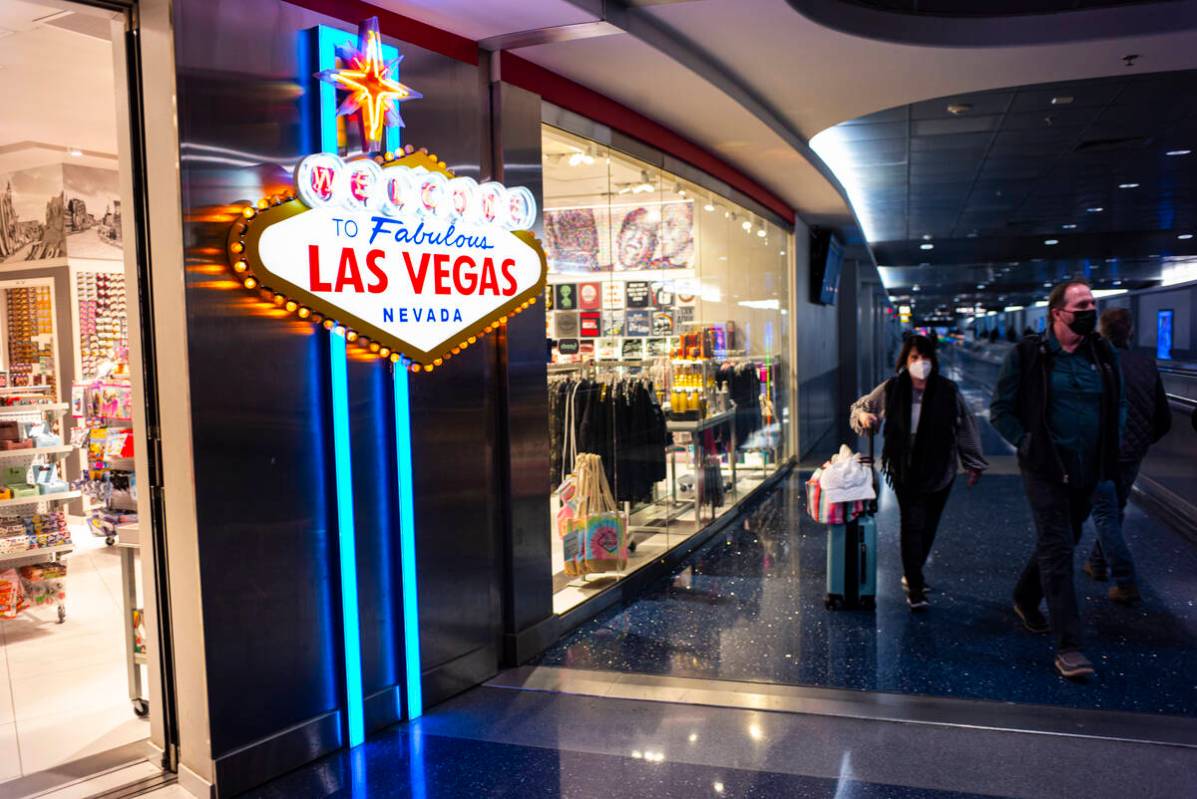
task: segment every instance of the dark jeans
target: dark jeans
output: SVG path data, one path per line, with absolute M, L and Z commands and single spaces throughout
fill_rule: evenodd
M 900 509 L 900 530 L 902 563 L 909 590 L 914 593 L 925 590 L 923 567 L 931 550 L 943 510 L 952 487 L 951 481 L 944 489 L 933 492 L 910 491 L 899 487 L 896 491 Z
M 1023 472 L 1024 485 L 1036 528 L 1036 547 L 1015 588 L 1014 599 L 1019 606 L 1028 609 L 1037 608 L 1046 596 L 1049 619 L 1059 653 L 1080 649 L 1081 627 L 1074 583 L 1074 549 L 1081 536 L 1082 526 L 1090 512 L 1093 486 L 1076 487 L 1037 478 Z
M 1095 566 L 1105 566 L 1108 559 L 1109 568 L 1118 586 L 1126 587 L 1135 585 L 1135 573 L 1133 559 L 1123 533 L 1123 521 L 1131 490 L 1138 473 L 1141 461 L 1119 462 L 1117 479 L 1099 484 L 1094 493 L 1092 515 L 1097 535 L 1089 560 Z

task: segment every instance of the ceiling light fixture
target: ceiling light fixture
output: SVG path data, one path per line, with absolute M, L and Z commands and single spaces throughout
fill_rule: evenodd
M 1129 189 L 1138 188 L 1141 184 L 1134 182 L 1129 183 L 1123 183 L 1119 184 L 1119 189 Z
M 1061 229 L 1076 229 L 1078 225 L 1071 223 L 1067 224 L 1063 224 Z
M 972 110 L 973 106 L 967 103 L 952 103 L 947 106 L 947 111 L 954 116 L 958 116 L 967 113 Z
M 920 245 L 920 250 L 930 250 L 934 249 L 934 245 L 930 243 L 924 243 Z
M 715 206 L 710 203 L 708 203 L 704 205 L 704 210 L 708 212 L 712 212 L 715 210 Z
M 977 286 L 976 286 L 978 290 L 982 290 L 986 288 L 985 284 L 977 284 Z
M 1051 99 L 1051 105 L 1065 105 L 1073 103 L 1075 97 L 1064 95 L 1056 96 Z
M 68 155 L 75 158 L 82 157 L 83 153 L 79 148 L 75 147 L 69 147 L 67 151 Z
M 1185 233 L 1186 234 L 1181 234 L 1176 237 L 1180 240 L 1189 240 L 1193 238 L 1193 234 Z
M 922 236 L 923 240 L 930 241 L 932 238 L 931 234 L 927 233 Z
M 1167 156 L 1185 156 L 1191 154 L 1192 151 L 1189 149 L 1177 149 L 1165 152 Z
M 750 221 L 745 220 L 742 224 L 742 227 L 745 232 L 750 232 L 752 228 L 752 225 Z
M 1085 210 L 1089 213 L 1099 213 L 1104 211 L 1104 207 L 1090 207 Z
M 763 228 L 761 228 L 756 231 L 758 237 L 765 237 L 767 234 L 766 230 Z
M 1060 242 L 1056 239 L 1045 239 L 1044 244 L 1048 246 L 1053 246 L 1058 244 Z

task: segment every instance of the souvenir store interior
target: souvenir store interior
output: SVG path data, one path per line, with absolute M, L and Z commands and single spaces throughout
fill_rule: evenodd
M 127 309 L 134 290 L 126 281 L 119 166 L 110 15 L 65 5 L 8 0 L 0 6 L 0 106 L 23 111 L 0 116 L 0 796 L 27 796 L 100 767 L 103 759 L 148 737 L 142 588 L 140 584 Z M 71 103 L 48 103 L 43 100 L 64 85 L 73 85 Z
M 792 235 L 773 221 L 689 181 L 616 150 L 547 125 L 542 128 L 544 244 L 550 271 L 546 291 L 552 491 L 551 498 L 555 613 L 563 613 L 690 537 L 755 489 L 787 458 L 789 269 Z

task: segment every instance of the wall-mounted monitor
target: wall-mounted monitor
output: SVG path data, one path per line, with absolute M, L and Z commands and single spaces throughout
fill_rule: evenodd
M 812 231 L 810 261 L 811 281 L 810 292 L 811 302 L 815 304 L 834 305 L 837 297 L 843 258 L 843 247 L 830 230 L 816 230 Z
M 1157 330 L 1156 357 L 1161 360 L 1172 360 L 1174 309 L 1162 309 L 1157 311 L 1156 326 Z

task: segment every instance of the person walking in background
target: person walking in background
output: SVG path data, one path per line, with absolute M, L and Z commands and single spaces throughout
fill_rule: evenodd
M 1129 348 L 1134 322 L 1129 310 L 1122 308 L 1110 308 L 1101 313 L 1100 332 L 1117 349 L 1127 403 L 1127 417 L 1115 478 L 1099 483 L 1093 497 L 1092 516 L 1098 537 L 1083 568 L 1095 580 L 1104 581 L 1111 572 L 1115 582 L 1107 594 L 1112 601 L 1132 605 L 1140 600 L 1132 557 L 1124 537 L 1122 528 L 1125 509 L 1141 463 L 1149 447 L 1167 434 L 1171 426 L 1171 412 L 1161 377 L 1152 356 Z
M 1074 553 L 1097 483 L 1116 477 L 1125 405 L 1117 353 L 1096 332 L 1096 302 L 1086 281 L 1077 279 L 1055 286 L 1048 298 L 1049 323 L 1045 335 L 1025 338 L 1009 352 L 1003 364 L 990 407 L 990 420 L 999 433 L 1017 449 L 1018 460 L 1036 529 L 1036 548 L 1014 589 L 1013 610 L 1031 632 L 1055 634 L 1055 667 L 1065 678 L 1089 677 L 1095 669 L 1081 651 L 1081 626 L 1074 584 Z M 1050 625 L 1038 608 L 1046 596 Z
M 886 419 L 881 467 L 898 498 L 901 518 L 901 551 L 907 600 L 910 610 L 925 610 L 929 605 L 923 568 L 931 550 L 942 513 L 958 470 L 958 459 L 969 474 L 968 485 L 973 487 L 988 464 L 982 454 L 976 422 L 955 383 L 940 374 L 935 341 L 917 334 L 905 340 L 896 364 L 897 376 L 888 379 L 851 405 L 850 424 L 858 435 L 877 427 L 881 419 Z

